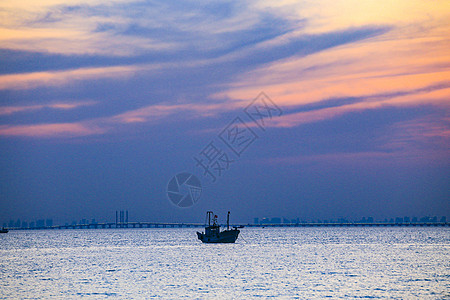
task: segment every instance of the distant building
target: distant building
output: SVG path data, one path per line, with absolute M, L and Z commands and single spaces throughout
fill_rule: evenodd
M 420 218 L 420 222 L 422 222 L 426 223 L 430 222 L 430 218 L 427 216 Z
M 271 219 L 271 223 L 274 224 L 281 224 L 281 218 L 277 217 L 275 217 Z
M 254 224 L 259 224 L 259 218 L 254 218 Z
M 270 223 L 270 219 L 268 218 L 263 218 L 260 223 L 261 224 L 269 224 Z

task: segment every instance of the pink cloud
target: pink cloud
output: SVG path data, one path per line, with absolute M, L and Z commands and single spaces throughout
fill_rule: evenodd
M 48 124 L 26 125 L 19 125 L 15 126 L 5 125 L 0 126 L 0 135 L 7 136 L 41 137 L 64 137 L 85 136 L 97 134 L 101 134 L 106 131 L 98 126 L 80 123 L 56 123 L 54 124 Z
M 190 113 L 195 117 L 199 117 L 212 116 L 223 111 L 225 106 L 230 108 L 230 104 L 223 103 L 211 104 L 190 104 L 186 103 L 180 104 L 165 104 L 161 103 L 140 108 L 109 117 L 97 118 L 85 121 L 74 123 L 42 124 L 32 125 L 4 125 L 0 126 L 0 136 L 47 137 L 62 137 L 85 136 L 103 134 L 117 130 L 122 126 L 137 123 L 143 123 L 152 122 L 166 118 L 180 112 L 184 114 Z M 36 110 L 48 107 L 58 109 L 70 109 L 85 105 L 90 105 L 94 102 L 81 102 L 77 103 L 58 103 L 47 105 L 28 106 L 18 107 L 6 107 L 0 108 L 0 114 L 10 114 L 15 112 L 24 111 Z
M 35 72 L 29 73 L 14 74 L 0 75 L 0 90 L 9 89 L 15 90 L 30 89 L 42 86 L 60 86 L 75 81 L 87 80 L 97 78 L 123 78 L 131 76 L 137 71 L 147 68 L 142 66 L 115 66 L 111 67 L 84 68 L 61 71 Z
M 434 116 L 427 116 L 422 118 L 396 123 L 389 128 L 390 135 L 382 139 L 383 145 L 384 148 L 390 150 L 405 150 L 413 148 L 418 148 L 422 149 L 431 147 L 435 149 L 445 149 L 446 152 L 450 147 L 450 117 L 438 118 Z
M 316 122 L 334 118 L 348 113 L 360 111 L 371 110 L 389 107 L 421 106 L 425 105 L 438 104 L 447 109 L 450 107 L 450 102 L 447 100 L 450 99 L 450 88 L 444 88 L 431 91 L 426 90 L 422 92 L 418 92 L 411 94 L 396 96 L 387 95 L 385 96 L 374 96 L 369 100 L 364 99 L 359 102 L 333 107 L 318 109 L 310 111 L 287 114 L 273 119 L 267 126 L 280 127 L 293 127 L 308 123 Z
M 292 165 L 316 163 L 325 163 L 328 165 L 348 165 L 365 166 L 370 165 L 374 167 L 378 165 L 384 165 L 388 162 L 393 165 L 402 164 L 419 164 L 428 165 L 433 164 L 440 165 L 445 164 L 450 162 L 448 151 L 450 147 L 450 116 L 441 117 L 434 115 L 431 115 L 420 118 L 396 123 L 387 128 L 385 134 L 380 136 L 375 141 L 378 145 L 376 150 L 372 151 L 352 152 L 343 152 L 308 155 L 297 155 L 281 157 L 276 157 L 268 159 L 264 162 L 270 164 Z
M 92 101 L 78 101 L 80 102 L 76 102 L 64 103 L 65 102 L 57 103 L 39 105 L 19 106 L 8 106 L 0 107 L 0 115 L 9 115 L 20 112 L 25 112 L 34 111 L 46 108 L 48 108 L 66 110 L 73 109 L 84 106 L 88 106 L 96 104 L 96 102 Z
M 168 104 L 160 103 L 162 104 L 151 105 L 134 110 L 125 112 L 107 119 L 107 122 L 116 123 L 136 123 L 153 121 L 168 117 L 179 112 L 183 112 L 184 114 L 193 113 L 198 117 L 214 116 L 215 114 L 238 107 L 238 103 L 219 103 L 207 104 L 209 103 L 202 104 L 190 103 L 172 104 Z

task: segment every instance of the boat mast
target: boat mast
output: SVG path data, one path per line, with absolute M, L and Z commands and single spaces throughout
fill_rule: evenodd
M 214 213 L 211 211 L 207 211 L 208 225 L 209 226 L 211 226 L 211 215 Z
M 227 218 L 227 230 L 229 230 L 229 219 L 230 211 L 228 211 Z

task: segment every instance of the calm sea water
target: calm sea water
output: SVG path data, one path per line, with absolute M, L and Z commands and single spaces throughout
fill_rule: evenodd
M 334 299 L 369 298 L 412 299 L 450 299 L 450 228 L 244 228 L 236 244 L 203 244 L 196 239 L 195 229 L 124 229 L 37 231 L 16 231 L 0 235 L 0 298 L 9 299 L 87 298 L 92 299 L 114 298 L 121 299 L 129 298 L 140 299 L 156 298 L 171 299 L 220 299 L 277 298 L 318 299 L 328 297 Z

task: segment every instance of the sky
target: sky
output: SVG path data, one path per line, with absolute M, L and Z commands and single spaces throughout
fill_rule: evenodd
M 281 217 L 305 220 L 348 218 L 356 221 L 367 215 L 381 220 L 398 216 L 450 216 L 450 5 L 449 1 L 402 0 L 352 1 L 200 1 L 2 0 L 0 9 L 0 221 L 51 219 L 62 224 L 83 218 L 106 222 L 114 221 L 116 210 L 129 210 L 129 221 L 186 222 L 203 222 L 206 210 L 213 210 L 224 220 L 227 210 L 235 222 L 252 222 L 254 217 Z M 172 199 L 173 193 L 188 197 L 189 203 Z

